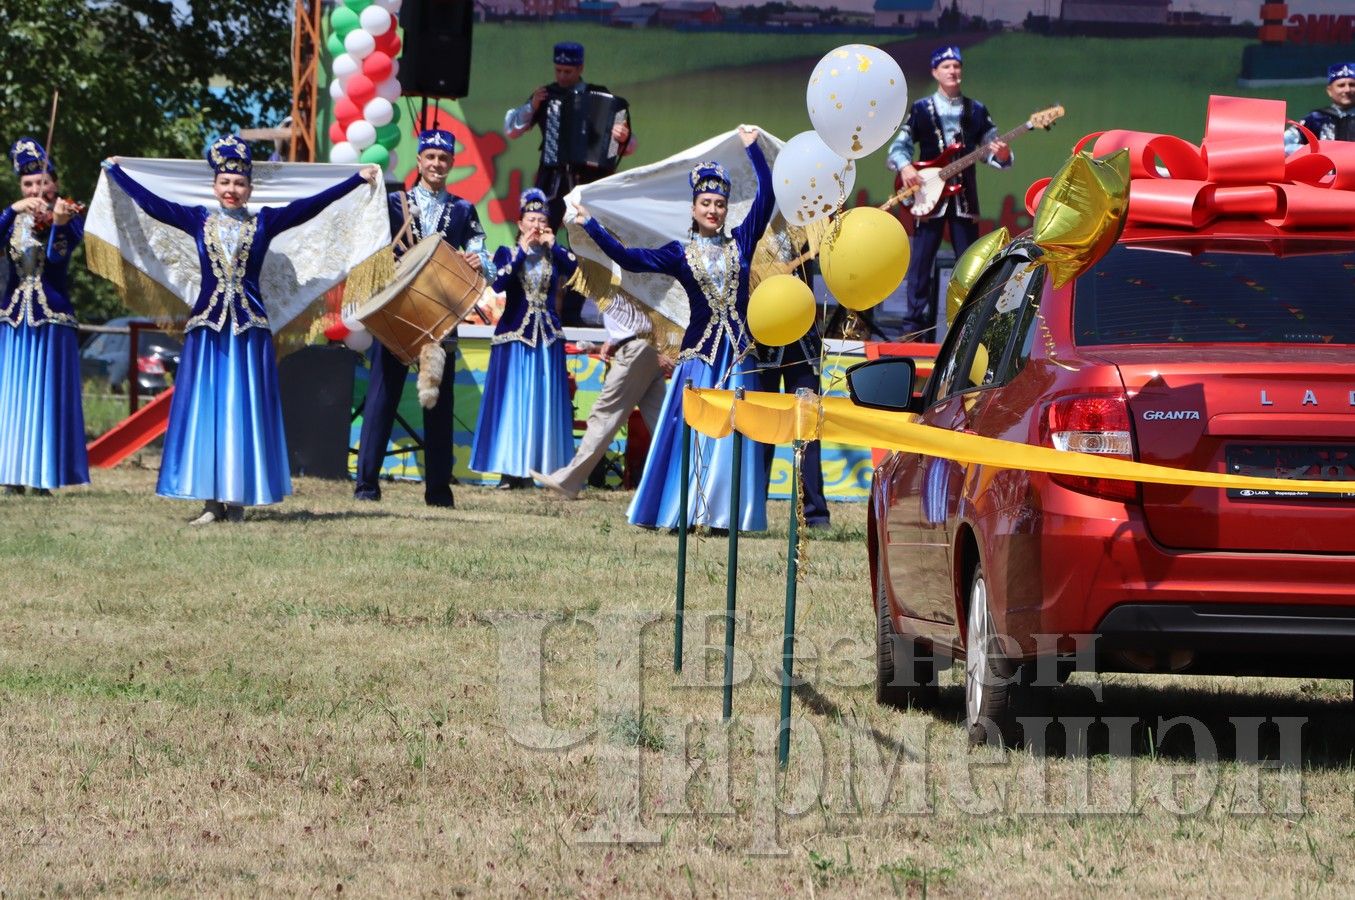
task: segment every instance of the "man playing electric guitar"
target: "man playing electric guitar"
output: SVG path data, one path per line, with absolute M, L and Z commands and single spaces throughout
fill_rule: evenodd
M 931 57 L 932 75 L 939 89 L 932 95 L 914 103 L 902 130 L 889 147 L 887 166 L 898 173 L 902 188 L 917 187 L 922 180 L 914 163 L 939 157 L 950 144 L 960 144 L 964 154 L 986 144 L 989 152 L 985 161 L 997 168 L 1010 168 L 1013 159 L 1009 144 L 997 139 L 998 132 L 985 105 L 961 94 L 962 60 L 958 47 L 948 46 L 935 50 Z M 933 288 L 933 266 L 946 225 L 950 225 L 951 245 L 958 258 L 978 236 L 978 198 L 975 169 L 968 166 L 948 183 L 959 188 L 952 194 L 943 191 L 932 210 L 923 209 L 931 199 L 922 195 L 912 246 L 911 261 L 908 276 L 908 309 L 903 325 L 903 336 L 914 335 L 924 340 L 934 340 L 936 294 Z

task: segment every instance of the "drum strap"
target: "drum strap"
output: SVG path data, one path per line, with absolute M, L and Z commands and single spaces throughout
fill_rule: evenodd
M 397 248 L 399 253 L 403 254 L 413 245 L 412 232 L 412 220 L 409 207 L 407 191 L 400 191 L 400 197 L 402 212 L 402 226 L 393 238 L 393 246 Z

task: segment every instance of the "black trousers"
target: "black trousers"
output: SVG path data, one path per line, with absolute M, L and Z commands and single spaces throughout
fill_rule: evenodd
M 978 238 L 978 223 L 974 220 L 957 216 L 954 211 L 956 201 L 952 200 L 945 214 L 934 218 L 917 220 L 912 241 L 910 266 L 907 278 L 908 288 L 908 310 L 902 325 L 903 335 L 920 332 L 918 339 L 925 342 L 935 342 L 936 306 L 938 300 L 935 289 L 934 265 L 946 225 L 950 224 L 951 245 L 957 258 Z
M 363 407 L 363 421 L 360 437 L 355 497 L 362 499 L 379 499 L 381 495 L 379 478 L 409 368 L 379 342 L 374 342 L 370 351 L 371 375 Z M 426 502 L 444 505 L 451 500 L 455 341 L 446 341 L 447 364 L 435 407 L 423 411 L 424 480 Z

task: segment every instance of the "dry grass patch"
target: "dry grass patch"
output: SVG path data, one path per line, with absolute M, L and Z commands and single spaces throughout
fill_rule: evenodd
M 965 749 L 958 686 L 944 686 L 939 711 L 899 712 L 874 705 L 863 506 L 836 506 L 834 531 L 812 535 L 800 598 L 801 636 L 791 769 L 778 779 L 774 757 L 784 573 L 785 527 L 741 543 L 739 683 L 732 726 L 719 724 L 725 542 L 693 542 L 685 673 L 671 670 L 674 539 L 624 525 L 626 495 L 602 493 L 572 505 L 536 493 L 460 489 L 457 511 L 425 509 L 419 486 L 393 485 L 382 504 L 354 504 L 345 485 L 300 479 L 296 497 L 237 526 L 183 527 L 194 508 L 153 497 L 154 471 L 127 466 L 52 500 L 0 497 L 0 767 L 0 891 L 6 894 L 334 892 L 705 896 L 787 894 L 1175 894 L 1350 893 L 1354 732 L 1348 682 L 1109 678 L 1099 704 L 1082 678 L 1056 694 L 1056 716 L 1129 716 L 1127 754 L 1113 755 L 1104 733 L 1092 731 L 1090 756 Z M 1300 717 L 1299 768 L 1287 774 L 1240 762 L 1234 717 Z M 1213 764 L 1186 726 L 1161 731 L 1171 717 L 1194 718 L 1222 761 Z M 1279 761 L 1286 748 L 1270 725 L 1259 742 L 1262 757 Z

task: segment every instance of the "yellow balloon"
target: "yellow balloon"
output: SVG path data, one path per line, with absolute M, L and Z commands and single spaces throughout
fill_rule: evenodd
M 1125 225 L 1129 201 L 1130 171 L 1128 149 L 1123 149 L 1106 157 L 1095 159 L 1086 151 L 1071 156 L 1045 189 L 1034 216 L 1032 237 L 1045 253 L 1037 261 L 1049 267 L 1054 287 L 1061 287 L 1088 269 L 1116 243 Z
M 813 291 L 800 279 L 790 274 L 777 274 L 762 280 L 751 295 L 748 308 L 748 327 L 754 338 L 763 345 L 782 346 L 792 343 L 805 335 L 813 325 L 816 309 Z
M 972 243 L 955 263 L 946 293 L 946 317 L 948 323 L 952 323 L 977 279 L 987 265 L 1010 241 L 1009 231 L 1004 227 L 1000 227 Z
M 869 309 L 882 301 L 897 289 L 907 274 L 910 251 L 908 236 L 901 222 L 891 213 L 872 207 L 858 207 L 847 211 L 843 216 L 835 238 L 831 237 L 821 246 L 819 255 L 821 270 L 828 288 L 842 305 L 853 310 Z

